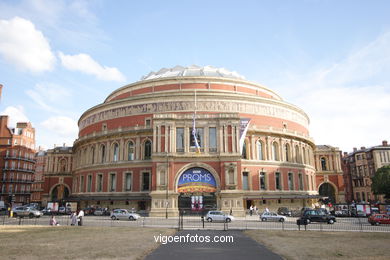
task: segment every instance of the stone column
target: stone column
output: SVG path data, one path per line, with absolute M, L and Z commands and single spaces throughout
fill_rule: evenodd
M 155 153 L 156 153 L 157 149 L 156 151 L 157 139 L 157 126 L 153 127 L 153 137 L 152 152 Z
M 224 153 L 223 138 L 223 126 L 220 126 L 216 129 L 218 129 L 219 142 L 218 147 L 219 145 L 219 153 Z
M 160 153 L 161 151 L 161 127 L 159 124 L 157 127 L 157 153 Z

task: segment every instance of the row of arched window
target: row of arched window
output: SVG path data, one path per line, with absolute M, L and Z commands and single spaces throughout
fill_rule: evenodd
M 283 161 L 288 162 L 292 162 L 306 164 L 313 164 L 312 153 L 309 148 L 301 147 L 297 145 L 294 146 L 294 153 L 290 144 L 286 143 L 281 146 L 275 141 L 271 143 L 269 156 L 267 152 L 268 151 L 267 147 L 262 140 L 257 140 L 255 144 L 256 148 L 255 153 L 250 156 L 250 150 L 248 146 L 248 142 L 244 142 L 243 153 L 243 159 L 264 160 Z
M 120 142 L 114 142 L 109 145 L 105 143 L 91 145 L 88 147 L 81 148 L 78 152 L 77 163 L 78 165 L 97 164 L 108 162 L 126 161 L 130 161 L 138 159 L 147 160 L 151 159 L 152 153 L 152 141 L 149 139 L 145 139 L 140 148 L 141 154 L 140 158 L 136 158 L 136 150 L 137 148 L 134 142 L 131 140 L 126 143 L 125 147 L 121 147 Z

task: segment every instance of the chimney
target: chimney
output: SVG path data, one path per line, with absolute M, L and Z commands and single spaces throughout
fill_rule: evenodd
M 383 140 L 382 143 L 383 146 L 388 146 L 388 142 L 385 140 Z
M 365 150 L 367 148 L 363 146 L 362 148 L 361 146 L 361 150 Z
M 346 157 L 348 156 L 348 152 L 344 152 L 343 154 L 345 158 Z
M 353 152 L 356 152 L 357 150 L 357 148 L 355 146 L 353 149 Z

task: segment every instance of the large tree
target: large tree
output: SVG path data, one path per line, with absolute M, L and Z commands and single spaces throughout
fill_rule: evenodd
M 390 199 L 390 166 L 385 166 L 378 169 L 375 174 L 371 179 L 372 179 L 372 183 L 371 187 L 374 194 L 379 195 L 385 195 L 385 199 Z

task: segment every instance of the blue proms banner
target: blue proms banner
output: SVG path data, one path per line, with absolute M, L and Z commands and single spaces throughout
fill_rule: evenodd
M 178 192 L 216 192 L 216 182 L 214 176 L 210 172 L 203 168 L 195 167 L 196 168 L 191 168 L 183 172 L 180 177 L 178 183 Z

